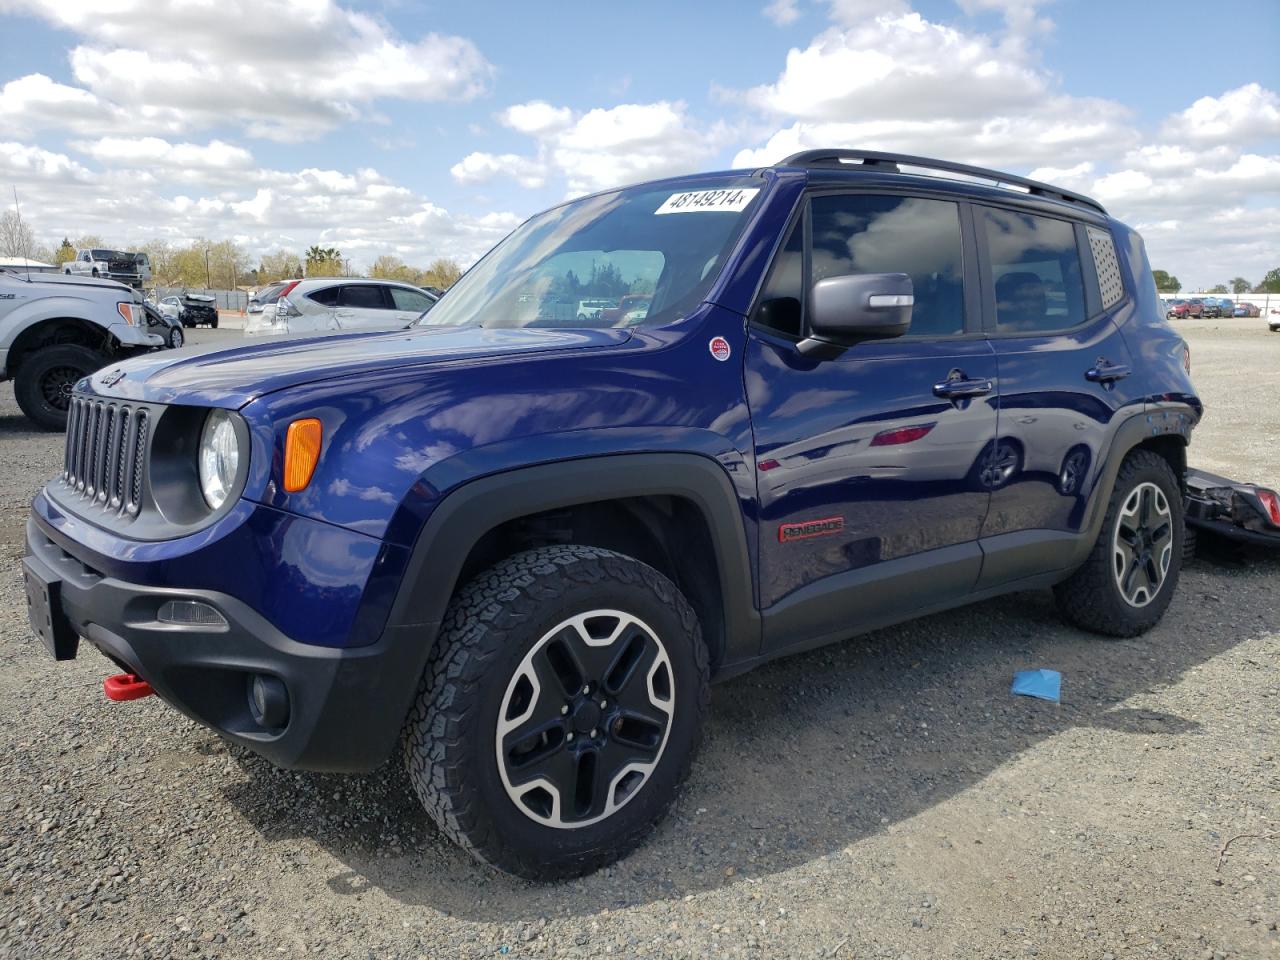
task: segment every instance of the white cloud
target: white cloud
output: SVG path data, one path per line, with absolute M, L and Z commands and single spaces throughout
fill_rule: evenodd
M 450 168 L 456 181 L 466 184 L 482 183 L 499 176 L 507 176 L 526 186 L 542 186 L 553 173 L 567 180 L 569 194 L 581 194 L 628 183 L 695 171 L 728 142 L 729 130 L 723 122 L 704 126 L 691 117 L 684 102 L 661 101 L 645 104 L 622 104 L 609 108 L 597 108 L 578 114 L 567 108 L 536 101 L 507 108 L 498 117 L 504 125 L 533 137 L 536 155 L 472 153 Z
M 1280 95 L 1254 82 L 1227 92 L 1219 97 L 1208 96 L 1198 99 L 1188 108 L 1166 121 L 1163 133 L 1165 138 L 1171 140 L 1187 140 L 1212 144 L 1227 142 L 1254 142 L 1280 135 Z
M 796 21 L 800 16 L 798 0 L 772 0 L 762 9 L 762 14 L 778 26 L 786 26 Z
M 213 140 L 203 145 L 186 142 L 173 143 L 157 137 L 105 137 L 91 142 L 76 142 L 72 144 L 76 150 L 110 166 L 170 167 L 186 171 L 236 171 L 250 169 L 254 160 L 249 150 L 220 140 Z
M 374 104 L 384 98 L 431 101 L 472 99 L 485 91 L 493 69 L 470 40 L 431 33 L 411 42 L 395 35 L 378 19 L 327 0 L 186 0 L 160 4 L 125 0 L 105 14 L 98 4 L 74 0 L 6 0 L 7 9 L 29 13 L 78 34 L 87 41 L 70 50 L 73 77 L 109 111 L 123 111 L 148 129 L 189 130 L 238 121 L 250 135 L 295 140 L 314 136 L 354 119 L 375 119 Z M 66 125 L 81 132 L 96 132 L 91 117 L 66 115 Z
M 338 247 L 357 267 L 369 265 L 379 254 L 393 253 L 421 265 L 437 257 L 454 257 L 467 264 L 481 255 L 523 219 L 511 213 L 495 212 L 478 216 L 457 214 L 367 168 L 350 173 L 320 167 L 300 170 L 241 169 L 233 183 L 208 192 L 171 192 L 176 181 L 163 169 L 163 177 L 125 166 L 94 171 L 66 155 L 19 143 L 0 142 L 0 181 L 17 183 L 25 218 L 42 241 L 56 244 L 64 235 L 101 234 L 110 243 L 126 245 L 157 239 L 183 244 L 197 238 L 234 239 L 255 256 L 282 247 L 299 251 L 314 243 Z M 87 144 L 106 157 L 124 158 L 140 149 L 137 142 Z M 229 155 L 229 162 L 240 162 L 244 157 Z
M 555 107 L 544 101 L 531 101 L 526 103 L 514 105 L 503 111 L 499 117 L 500 122 L 512 129 L 531 136 L 542 136 L 568 127 L 573 121 L 573 113 L 568 107 Z
M 498 155 L 482 152 L 473 152 L 451 167 L 451 174 L 457 182 L 470 185 L 487 182 L 498 176 L 507 176 L 517 181 L 520 185 L 531 188 L 542 187 L 546 181 L 546 170 L 542 162 L 536 158 L 522 156 L 510 153 Z

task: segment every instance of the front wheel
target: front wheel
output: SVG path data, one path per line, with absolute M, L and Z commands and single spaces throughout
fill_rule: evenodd
M 1155 626 L 1167 609 L 1177 585 L 1184 554 L 1185 533 L 1182 497 L 1177 479 L 1167 460 L 1149 450 L 1130 451 L 1121 465 L 1098 539 L 1086 562 L 1068 579 L 1054 588 L 1058 608 L 1066 619 L 1088 630 L 1116 637 L 1133 637 Z
M 102 367 L 107 360 L 105 356 L 87 347 L 71 344 L 44 347 L 24 360 L 15 378 L 14 391 L 16 400 L 23 413 L 45 430 L 64 430 L 73 390 L 76 383 Z
M 708 702 L 708 662 L 696 615 L 675 585 L 651 567 L 626 556 L 598 548 L 562 544 L 514 555 L 474 579 L 452 601 L 406 726 L 403 753 L 414 790 L 440 829 L 486 864 L 527 879 L 548 880 L 580 875 L 610 863 L 633 850 L 666 811 L 691 764 Z
M 169 343 L 170 347 L 176 349 L 182 347 L 185 341 L 185 337 L 181 326 L 171 328 L 169 338 Z

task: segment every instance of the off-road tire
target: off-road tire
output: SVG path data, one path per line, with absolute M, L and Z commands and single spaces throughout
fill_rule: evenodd
M 1167 460 L 1149 450 L 1133 450 L 1126 456 L 1120 467 L 1097 541 L 1084 564 L 1068 579 L 1054 588 L 1055 600 L 1059 611 L 1066 620 L 1086 630 L 1109 636 L 1123 638 L 1136 636 L 1149 630 L 1161 619 L 1175 593 L 1184 556 L 1185 531 L 1182 494 L 1178 480 Z M 1169 567 L 1155 595 L 1145 606 L 1135 607 L 1125 600 L 1113 574 L 1112 539 L 1122 505 L 1137 486 L 1146 482 L 1154 483 L 1162 490 L 1170 508 L 1173 541 Z
M 516 554 L 481 574 L 454 595 L 403 731 L 403 757 L 415 792 L 441 831 L 480 860 L 502 871 L 531 880 L 547 881 L 578 876 L 605 866 L 633 851 L 665 814 L 692 763 L 709 700 L 709 660 L 696 615 L 675 584 L 648 565 L 612 551 L 577 545 L 554 545 Z M 641 618 L 661 639 L 671 663 L 675 707 L 663 751 L 648 778 L 625 804 L 597 823 L 570 829 L 544 825 L 527 816 L 505 790 L 495 754 L 496 723 L 507 687 L 524 656 L 550 629 L 573 615 L 597 609 L 619 610 Z
M 22 362 L 14 382 L 15 399 L 23 413 L 42 429 L 53 431 L 65 430 L 69 405 L 69 393 L 66 405 L 51 402 L 52 380 L 71 383 L 98 370 L 107 363 L 109 358 L 87 347 L 73 344 L 65 344 L 40 348 L 31 354 Z

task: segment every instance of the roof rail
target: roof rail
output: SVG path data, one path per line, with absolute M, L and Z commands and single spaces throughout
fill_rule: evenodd
M 846 161 L 857 161 L 871 172 L 901 173 L 899 164 L 925 169 L 951 173 L 993 182 L 997 185 L 1008 184 L 1023 188 L 1030 194 L 1087 206 L 1105 215 L 1106 211 L 1099 202 L 1085 195 L 1019 176 L 979 167 L 911 155 L 852 149 L 810 149 L 791 155 L 781 162 L 780 166 L 817 167 L 839 167 Z

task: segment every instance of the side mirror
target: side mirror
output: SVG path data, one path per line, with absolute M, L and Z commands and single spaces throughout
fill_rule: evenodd
M 867 339 L 886 339 L 903 335 L 909 330 L 914 299 L 912 282 L 908 275 L 900 273 L 885 273 L 835 276 L 823 279 L 814 284 L 811 291 L 809 313 L 811 336 L 797 346 L 803 354 L 823 353 Z

